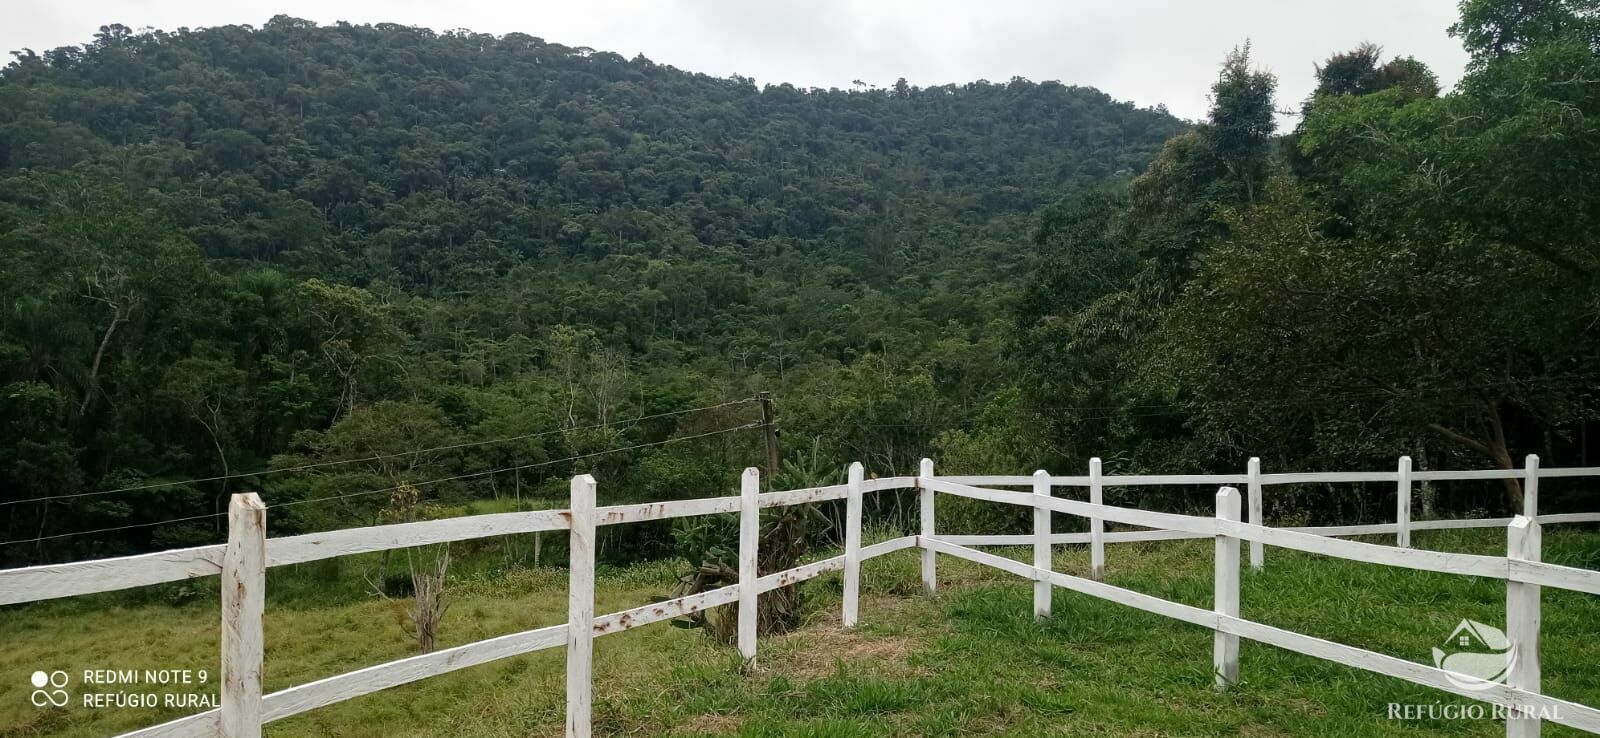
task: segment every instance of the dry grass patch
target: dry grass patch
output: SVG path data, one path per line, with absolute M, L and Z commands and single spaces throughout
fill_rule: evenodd
M 758 652 L 757 668 L 772 675 L 789 678 L 800 684 L 838 673 L 841 669 L 888 676 L 922 676 L 931 673 L 926 667 L 912 663 L 911 657 L 929 644 L 933 633 L 917 624 L 919 614 L 910 611 L 929 609 L 927 603 L 900 597 L 863 597 L 861 620 L 856 628 L 844 628 L 836 608 L 818 612 L 802 627 L 790 633 L 763 641 Z M 893 627 L 876 626 L 868 622 L 868 617 Z
M 692 736 L 715 735 L 730 733 L 735 731 L 741 726 L 741 719 L 735 716 L 718 714 L 703 714 L 691 718 L 674 731 L 674 735 Z

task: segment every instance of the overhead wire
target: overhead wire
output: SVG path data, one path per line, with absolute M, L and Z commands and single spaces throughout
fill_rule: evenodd
M 268 510 L 304 504 L 337 500 L 395 491 L 407 486 L 422 487 L 525 469 L 547 466 L 605 455 L 693 440 L 739 431 L 762 427 L 760 421 L 687 436 L 683 436 L 580 454 L 563 458 L 458 475 L 437 479 L 405 483 L 389 487 L 267 505 Z M 219 512 L 87 530 L 61 533 L 24 539 L 0 541 L 0 546 L 26 544 L 77 536 L 112 532 L 213 518 L 226 514 Z
M 18 504 L 47 502 L 58 500 L 87 498 L 121 493 L 237 479 L 241 479 L 308 470 L 340 465 L 361 463 L 497 444 L 587 430 L 591 430 L 626 424 L 635 424 L 649 420 L 756 402 L 756 398 L 745 398 L 716 404 L 569 428 L 555 429 L 508 437 L 452 444 L 423 449 L 376 455 L 353 459 L 332 460 L 250 472 L 146 484 L 110 489 L 22 499 L 0 501 L 0 507 Z

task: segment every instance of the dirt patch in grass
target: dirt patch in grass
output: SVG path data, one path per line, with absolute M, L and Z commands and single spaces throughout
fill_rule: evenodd
M 928 669 L 911 664 L 910 657 L 927 645 L 930 634 L 909 628 L 900 628 L 895 632 L 886 632 L 862 622 L 855 628 L 844 628 L 837 611 L 830 610 L 816 615 L 800 629 L 763 644 L 764 658 L 758 658 L 759 668 L 801 683 L 835 674 L 840 668 L 896 675 L 925 675 Z M 906 617 L 907 598 L 875 597 L 863 601 L 862 620 L 870 610 L 873 617 L 902 626 L 914 620 Z
M 717 735 L 735 732 L 740 726 L 741 720 L 733 716 L 716 714 L 703 714 L 691 718 L 676 729 L 674 734 L 687 736 L 708 735 Z

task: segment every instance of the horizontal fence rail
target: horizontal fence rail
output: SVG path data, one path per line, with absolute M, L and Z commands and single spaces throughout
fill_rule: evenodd
M 1522 469 L 1415 471 L 1404 457 L 1393 472 L 1263 473 L 1253 458 L 1245 474 L 1187 475 L 1103 475 L 1097 458 L 1084 476 L 1020 475 L 936 476 L 932 461 L 924 460 L 918 476 L 866 479 L 861 464 L 852 465 L 846 484 L 759 493 L 759 474 L 747 469 L 737 496 L 604 506 L 594 506 L 594 479 L 575 477 L 570 509 L 493 514 L 265 538 L 261 504 L 251 495 L 236 495 L 230 509 L 230 543 L 131 556 L 0 570 L 0 605 L 33 602 L 222 574 L 234 592 L 224 594 L 223 699 L 219 708 L 125 734 L 129 736 L 257 736 L 262 724 L 400 685 L 510 657 L 567 645 L 569 737 L 588 737 L 593 639 L 723 606 L 738 606 L 739 651 L 747 661 L 755 659 L 756 596 L 833 572 L 844 573 L 843 622 L 852 627 L 858 619 L 860 562 L 902 550 L 920 549 L 924 589 L 931 594 L 937 588 L 936 557 L 939 553 L 999 569 L 1035 581 L 1035 615 L 1049 618 L 1049 587 L 1063 588 L 1214 630 L 1218 686 L 1237 681 L 1239 637 L 1507 707 L 1517 730 L 1538 723 L 1520 711 L 1538 710 L 1552 721 L 1600 734 L 1600 710 L 1539 694 L 1537 658 L 1500 684 L 1482 683 L 1441 669 L 1256 623 L 1238 617 L 1238 550 L 1248 541 L 1250 566 L 1261 569 L 1265 545 L 1359 562 L 1504 580 L 1508 587 L 1508 633 L 1536 655 L 1539 587 L 1600 594 L 1600 572 L 1545 563 L 1538 556 L 1539 527 L 1547 524 L 1600 522 L 1600 513 L 1536 514 L 1539 479 L 1600 476 L 1600 467 L 1542 469 L 1533 456 Z M 268 568 L 341 556 L 491 537 L 566 530 L 572 538 L 568 621 L 375 665 L 263 695 L 259 681 L 264 571 Z M 718 514 L 740 515 L 739 580 L 736 584 L 614 613 L 594 615 L 593 533 L 596 527 Z M 1211 611 L 1104 584 L 1104 543 L 1198 539 L 1217 540 L 1217 607 Z M 1277 528 L 1262 524 L 1262 489 L 1276 484 L 1394 483 L 1399 497 L 1396 523 Z M 778 572 L 760 573 L 755 569 L 759 510 L 832 501 L 845 501 L 844 553 Z M 1521 479 L 1526 489 L 1523 514 L 1510 518 L 1411 521 L 1409 496 L 1414 482 Z M 1018 535 L 939 535 L 933 513 L 938 493 L 1034 509 L 1034 533 Z M 1222 485 L 1217 516 L 1181 515 L 1103 504 L 1103 488 Z M 921 510 L 919 533 L 863 546 L 861 524 L 864 494 L 917 488 Z M 1505 557 L 1411 549 L 1411 530 L 1506 527 L 1511 541 Z M 1093 554 L 1090 579 L 1049 571 L 1051 546 L 1086 543 Z M 1091 522 L 1088 533 L 1052 533 L 1050 514 L 1075 515 Z M 979 550 L 975 546 L 1033 546 L 1033 566 Z M 1338 537 L 1396 534 L 1394 546 L 1344 540 Z M 1052 495 L 1054 487 L 1087 488 L 1089 502 Z M 1107 522 L 1142 529 L 1104 531 Z M 1224 485 L 1247 485 L 1246 498 Z
M 1093 580 L 1036 568 L 1018 561 L 935 539 L 925 543 L 936 551 L 1011 573 L 1155 614 L 1326 660 L 1398 678 L 1461 696 L 1510 707 L 1554 708 L 1562 719 L 1557 722 L 1592 732 L 1600 732 L 1600 711 L 1590 707 L 1489 682 L 1472 685 L 1472 677 L 1370 651 L 1288 631 L 1237 617 L 1219 615 L 1214 611 L 1170 601 Z
M 1525 470 L 1427 473 L 1426 479 L 1524 479 L 1524 515 L 1506 519 L 1407 523 L 1408 498 L 1400 507 L 1401 521 L 1395 524 L 1294 529 L 1270 528 L 1259 524 L 1259 506 L 1252 504 L 1254 522 L 1241 522 L 1239 493 L 1225 486 L 1218 495 L 1215 518 L 1190 516 L 1181 524 L 1164 514 L 1050 497 L 1045 472 L 1034 474 L 1034 494 L 986 488 L 959 479 L 988 480 L 1018 487 L 1024 478 L 1007 476 L 924 479 L 923 484 L 938 491 L 979 500 L 1030 507 L 1036 511 L 1034 535 L 919 537 L 920 546 L 1053 586 L 1068 589 L 1210 629 L 1215 633 L 1214 665 L 1218 687 L 1227 687 L 1239 678 L 1237 638 L 1244 638 L 1325 660 L 1397 678 L 1506 708 L 1508 736 L 1537 736 L 1543 720 L 1600 734 L 1600 709 L 1541 694 L 1539 655 L 1539 588 L 1550 587 L 1600 595 L 1600 572 L 1540 562 L 1540 523 L 1598 522 L 1600 516 L 1591 512 L 1537 517 L 1537 481 L 1551 470 L 1539 470 L 1537 457 L 1529 457 Z M 1245 541 L 1372 564 L 1498 579 L 1507 581 L 1507 632 L 1517 656 L 1507 670 L 1504 683 L 1490 682 L 1443 669 L 1246 620 L 1239 616 L 1239 545 Z M 1047 549 L 1057 542 L 1098 544 L 1113 539 L 1216 538 L 1215 609 L 1207 610 L 1100 583 L 1101 561 L 1092 560 L 1092 580 L 1049 571 Z M 1410 549 L 1408 530 L 1503 526 L 1509 531 L 1506 557 Z M 1402 459 L 1397 473 L 1289 475 L 1261 475 L 1253 459 L 1245 479 L 1253 492 L 1267 482 L 1394 481 L 1408 492 L 1411 479 L 1409 459 Z M 1053 535 L 1043 510 L 1155 529 L 1146 531 Z M 1034 546 L 1034 565 L 969 548 L 973 545 L 1030 545 Z M 1402 536 L 1395 547 L 1343 540 L 1329 536 L 1397 532 Z M 1098 483 L 1098 464 L 1091 464 L 1091 495 Z M 1035 592 L 1035 616 L 1049 612 Z M 1190 484 L 1193 477 L 1165 477 Z M 1252 563 L 1260 562 L 1259 554 L 1252 550 Z

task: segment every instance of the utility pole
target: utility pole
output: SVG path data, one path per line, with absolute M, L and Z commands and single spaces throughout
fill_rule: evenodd
M 758 393 L 758 398 L 760 402 L 766 449 L 767 467 L 764 477 L 769 490 L 779 470 L 781 457 L 778 444 L 778 432 L 775 424 L 773 399 L 770 392 L 763 391 Z

